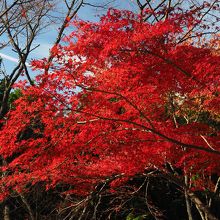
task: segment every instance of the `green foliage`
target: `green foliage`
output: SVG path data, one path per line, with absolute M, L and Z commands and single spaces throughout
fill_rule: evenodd
M 120 100 L 116 97 L 113 97 L 108 100 L 112 103 L 114 102 L 118 102 Z
M 195 181 L 199 179 L 200 177 L 200 175 L 198 173 L 196 174 L 191 177 L 192 181 Z
M 10 94 L 8 102 L 11 108 L 12 107 L 13 109 L 14 105 L 13 107 L 13 102 L 22 96 L 21 90 L 19 89 L 17 89 L 12 92 Z
M 147 216 L 149 215 L 143 214 L 145 215 L 140 215 L 135 217 L 133 213 L 129 213 L 129 214 L 126 218 L 126 220 L 143 220 L 147 219 Z
M 19 98 L 19 96 L 20 98 L 22 94 L 20 89 L 16 89 L 12 91 L 9 96 L 8 101 L 8 108 L 14 108 L 13 102 Z M 1 80 L 0 81 L 0 106 L 2 103 L 2 101 L 6 87 L 5 84 L 5 80 L 3 79 Z

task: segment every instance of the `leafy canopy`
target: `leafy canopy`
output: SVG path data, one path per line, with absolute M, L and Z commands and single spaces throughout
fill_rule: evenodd
M 191 25 L 194 21 L 190 15 L 174 15 L 163 21 L 152 24 L 142 21 L 141 17 L 129 11 L 122 11 L 112 9 L 96 23 L 79 21 L 73 22 L 76 30 L 64 39 L 63 45 L 55 45 L 51 51 L 55 59 L 48 70 L 48 63 L 44 60 L 32 61 L 33 69 L 41 69 L 42 74 L 37 77 L 34 86 L 21 85 L 22 95 L 15 103 L 16 108 L 9 113 L 0 134 L 0 153 L 8 163 L 1 168 L 8 173 L 0 180 L 2 197 L 6 196 L 11 190 L 24 190 L 30 184 L 45 182 L 49 188 L 61 184 L 69 184 L 73 186 L 71 193 L 87 193 L 100 181 L 113 178 L 116 174 L 122 178 L 111 182 L 112 187 L 136 174 L 140 174 L 152 169 L 165 169 L 164 164 L 168 163 L 176 167 L 184 167 L 184 172 L 198 175 L 205 171 L 211 173 L 219 173 L 219 120 L 220 110 L 218 106 L 219 101 L 220 57 L 210 49 L 195 46 L 188 44 L 177 44 L 187 26 Z M 208 183 L 200 178 L 198 181 L 194 180 L 196 187 L 205 187 Z

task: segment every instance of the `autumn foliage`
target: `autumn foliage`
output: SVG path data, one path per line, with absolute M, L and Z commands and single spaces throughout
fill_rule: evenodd
M 22 84 L 17 85 L 22 91 L 22 96 L 15 103 L 15 107 L 2 122 L 2 128 L 0 132 L 0 153 L 6 162 L 1 168 L 5 174 L 0 181 L 1 189 L 1 199 L 5 198 L 12 191 L 26 191 L 30 186 L 43 181 L 49 188 L 53 188 L 60 184 L 66 184 L 72 187 L 67 193 L 77 193 L 81 195 L 90 193 L 98 183 L 110 180 L 110 191 L 116 186 L 122 184 L 137 174 L 145 174 L 149 171 L 156 170 L 167 173 L 167 167 L 180 170 L 179 176 L 175 177 L 177 181 L 181 181 L 184 175 L 201 177 L 191 179 L 190 190 L 214 190 L 214 183 L 207 177 L 211 174 L 220 174 L 219 118 L 220 114 L 219 104 L 220 58 L 213 50 L 185 43 L 179 43 L 186 27 L 190 27 L 195 21 L 192 15 L 184 15 L 176 14 L 163 21 L 152 24 L 143 21 L 141 16 L 128 11 L 121 11 L 112 9 L 96 23 L 78 20 L 73 23 L 76 30 L 63 40 L 63 44 L 54 46 L 51 52 L 54 58 L 49 69 L 47 60 L 32 61 L 33 69 L 40 69 L 42 73 L 36 79 L 34 86 Z

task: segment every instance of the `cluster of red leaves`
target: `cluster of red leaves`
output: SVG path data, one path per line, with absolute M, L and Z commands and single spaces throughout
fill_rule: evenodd
M 184 167 L 185 172 L 196 173 L 202 173 L 206 171 L 219 174 L 220 161 L 219 132 L 216 128 L 204 121 L 196 119 L 200 112 L 207 112 L 212 116 L 219 117 L 220 113 L 215 103 L 219 103 L 220 57 L 214 54 L 208 49 L 197 48 L 189 45 L 176 45 L 176 40 L 182 31 L 176 17 L 172 17 L 163 22 L 152 24 L 142 22 L 139 16 L 127 11 L 109 10 L 108 14 L 97 23 L 78 21 L 74 23 L 77 29 L 67 40 L 68 46 L 56 46 L 51 49 L 55 59 L 52 70 L 37 77 L 35 86 L 22 88 L 22 97 L 16 101 L 16 107 L 8 116 L 0 132 L 0 153 L 9 164 L 1 168 L 5 174 L 0 183 L 2 192 L 25 188 L 27 183 L 34 184 L 42 181 L 46 183 L 48 187 L 53 187 L 60 183 L 71 184 L 76 191 L 80 185 L 80 193 L 89 192 L 96 183 L 119 174 L 126 178 L 153 168 L 164 169 L 164 163 L 170 163 L 174 166 Z M 35 69 L 41 69 L 45 67 L 45 61 L 34 61 L 33 65 Z M 198 109 L 198 100 L 202 100 Z M 177 119 L 182 122 L 175 122 Z

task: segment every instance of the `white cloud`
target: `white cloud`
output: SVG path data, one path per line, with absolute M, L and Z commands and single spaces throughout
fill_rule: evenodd
M 7 60 L 17 63 L 19 62 L 19 59 L 15 58 L 11 56 L 5 55 L 7 54 L 0 53 L 0 57 L 1 57 Z M 30 64 L 26 63 L 27 66 L 32 66 Z

